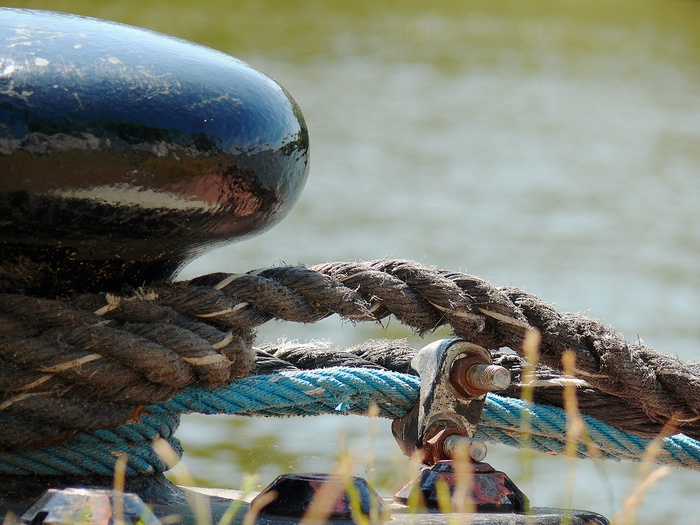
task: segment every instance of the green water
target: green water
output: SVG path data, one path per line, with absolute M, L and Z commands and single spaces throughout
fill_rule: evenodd
M 309 125 L 312 144 L 311 174 L 301 199 L 286 221 L 258 238 L 215 251 L 185 268 L 184 277 L 212 271 L 245 271 L 282 262 L 312 264 L 333 260 L 399 257 L 476 274 L 497 284 L 520 286 L 565 310 L 583 312 L 613 325 L 630 339 L 640 336 L 651 346 L 692 360 L 700 357 L 700 273 L 700 3 L 696 0 L 547 1 L 323 2 L 143 1 L 114 2 L 42 2 L 4 3 L 74 12 L 113 19 L 181 36 L 239 56 L 283 83 L 300 105 Z M 362 418 L 263 420 L 187 417 L 179 434 L 188 452 L 184 461 L 202 483 L 238 486 L 245 472 L 259 472 L 263 485 L 282 471 L 331 470 L 338 450 L 347 446 L 364 465 L 367 448 L 376 452 L 375 464 L 356 468 L 389 493 L 407 479 L 409 468 L 391 439 L 387 421 L 376 422 L 375 445 L 370 445 L 371 426 Z M 577 461 L 573 505 L 613 516 L 636 481 L 634 465 Z M 565 500 L 566 460 L 536 454 L 533 478 L 524 478 L 518 453 L 505 447 L 491 447 L 487 461 L 510 474 L 536 505 L 561 505 Z M 650 492 L 637 523 L 700 523 L 689 511 L 700 482 L 700 473 L 673 472 Z M 394 321 L 386 327 L 350 325 L 331 318 L 312 327 L 274 324 L 260 330 L 259 340 L 325 338 L 342 345 L 372 337 L 409 335 Z

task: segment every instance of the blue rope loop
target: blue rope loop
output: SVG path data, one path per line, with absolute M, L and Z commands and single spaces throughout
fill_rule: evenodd
M 166 465 L 151 448 L 154 439 L 163 437 L 180 456 L 183 448 L 173 435 L 178 426 L 181 414 L 190 413 L 256 416 L 307 416 L 325 414 L 348 414 L 367 415 L 371 406 L 378 406 L 380 417 L 395 418 L 405 415 L 415 404 L 419 396 L 420 382 L 418 377 L 389 371 L 357 368 L 336 367 L 319 370 L 286 372 L 243 378 L 229 385 L 212 390 L 191 387 L 167 402 L 147 407 L 140 421 L 123 425 L 115 429 L 82 433 L 67 444 L 34 451 L 0 452 L 0 473 L 21 475 L 90 474 L 112 475 L 120 452 L 128 455 L 126 474 L 150 474 L 167 470 Z M 476 438 L 520 448 L 526 446 L 535 450 L 552 454 L 563 454 L 566 449 L 566 414 L 562 409 L 489 394 L 486 399 Z M 577 442 L 576 454 L 581 458 L 599 457 L 607 459 L 641 461 L 652 440 L 631 435 L 583 414 L 589 442 Z M 654 460 L 658 463 L 700 471 L 700 443 L 682 434 L 661 439 L 661 454 Z M 524 416 L 529 422 L 530 433 L 524 434 L 520 427 Z
M 178 456 L 182 456 L 183 450 L 179 441 L 173 435 L 180 423 L 180 413 L 166 410 L 157 404 L 146 409 L 139 422 L 123 425 L 112 430 L 100 430 L 82 433 L 68 443 L 44 449 L 14 452 L 0 452 L 0 473 L 12 475 L 96 475 L 113 476 L 118 458 L 122 453 L 127 456 L 126 475 L 153 474 L 166 471 L 168 467 L 152 448 L 153 440 L 157 438 L 165 439 Z

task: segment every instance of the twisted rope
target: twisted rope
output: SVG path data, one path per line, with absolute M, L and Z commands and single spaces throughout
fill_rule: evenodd
M 287 341 L 273 345 L 259 346 L 254 369 L 257 374 L 273 373 L 285 370 L 326 368 L 336 366 L 384 369 L 410 374 L 416 374 L 410 364 L 416 352 L 405 340 L 369 340 L 347 349 L 335 348 L 329 343 L 319 341 L 305 342 Z M 663 430 L 662 426 L 650 423 L 645 413 L 638 407 L 621 398 L 616 398 L 611 403 L 611 397 L 592 387 L 586 381 L 572 380 L 577 386 L 577 401 L 580 410 L 594 418 L 603 421 L 614 422 L 614 426 L 636 435 L 653 438 Z M 564 384 L 571 383 L 572 379 L 564 380 L 557 370 L 542 365 L 537 367 L 533 400 L 535 403 L 564 408 L 563 393 Z M 523 398 L 521 378 L 526 367 L 526 361 L 509 349 L 491 350 L 493 362 L 510 370 L 512 380 L 509 388 L 498 393 L 502 396 L 518 399 Z
M 135 418 L 146 401 L 165 401 L 189 385 L 217 386 L 247 374 L 252 361 L 252 329 L 271 318 L 308 323 L 335 314 L 352 321 L 379 321 L 390 315 L 422 334 L 447 323 L 456 335 L 493 350 L 506 346 L 518 352 L 528 329 L 535 328 L 542 334 L 541 363 L 560 375 L 562 352 L 570 349 L 576 353 L 577 375 L 599 393 L 598 401 L 582 406 L 582 411 L 602 417 L 604 404 L 621 407 L 603 419 L 628 431 L 648 436 L 657 433 L 672 416 L 679 422 L 679 430 L 689 436 L 700 437 L 700 366 L 651 350 L 638 340 L 630 343 L 601 323 L 576 314 L 560 313 L 533 296 L 515 288 L 497 288 L 473 276 L 429 268 L 408 261 L 385 260 L 366 263 L 344 262 L 314 266 L 269 268 L 242 274 L 211 274 L 187 282 L 155 284 L 121 297 L 85 294 L 61 301 L 0 294 L 0 422 L 8 430 L 0 436 L 0 450 L 46 446 L 48 434 L 63 442 L 83 430 L 107 429 Z M 632 421 L 622 417 L 628 413 L 634 414 Z M 556 403 L 545 395 L 542 401 Z
M 113 431 L 100 431 L 82 434 L 65 446 L 36 451 L 0 452 L 0 472 L 14 474 L 72 474 L 97 473 L 111 475 L 117 458 L 114 452 L 128 453 L 127 474 L 161 472 L 166 467 L 149 447 L 155 437 L 171 438 L 182 413 L 223 414 L 257 416 L 275 416 L 337 414 L 367 415 L 371 405 L 378 405 L 380 417 L 396 418 L 405 415 L 418 400 L 420 381 L 415 376 L 382 370 L 335 367 L 315 371 L 288 371 L 275 374 L 249 377 L 213 390 L 190 388 L 164 403 L 148 407 L 140 422 L 123 425 Z M 566 448 L 566 414 L 562 409 L 527 403 L 519 400 L 488 394 L 476 438 L 518 447 L 527 446 L 539 451 L 558 454 L 564 453 Z M 594 457 L 640 461 L 652 440 L 628 434 L 590 417 L 583 416 L 590 442 L 578 441 L 576 453 L 579 458 Z M 654 459 L 658 463 L 700 471 L 700 443 L 683 435 L 661 439 L 661 453 Z M 521 433 L 520 424 L 525 416 L 530 422 L 530 434 Z M 177 450 L 180 444 L 171 439 L 171 443 Z
M 90 305 L 91 300 L 98 299 L 99 307 L 89 311 L 61 301 L 5 294 L 0 299 L 0 423 L 4 431 L 0 434 L 0 449 L 31 448 L 64 442 L 81 431 L 112 428 L 137 418 L 143 405 L 166 400 L 194 383 L 207 387 L 220 386 L 247 374 L 254 359 L 252 331 L 244 329 L 225 332 L 183 316 L 172 310 L 156 304 L 143 308 L 140 301 L 118 300 L 120 307 L 116 312 L 111 298 L 85 297 L 78 298 L 83 305 Z

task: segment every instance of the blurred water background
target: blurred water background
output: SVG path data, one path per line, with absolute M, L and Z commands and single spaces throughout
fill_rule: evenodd
M 613 325 L 629 339 L 642 337 L 649 346 L 689 359 L 700 358 L 700 70 L 700 3 L 696 0 L 588 0 L 333 1 L 129 0 L 116 2 L 34 1 L 2 4 L 66 11 L 116 20 L 184 37 L 240 57 L 282 83 L 300 104 L 311 132 L 311 173 L 302 197 L 287 219 L 262 236 L 213 251 L 183 269 L 182 278 L 214 271 L 242 272 L 269 265 L 396 257 L 475 274 L 499 285 L 514 285 L 536 294 L 562 310 L 581 312 Z M 258 473 L 263 486 L 283 471 L 331 471 L 339 452 L 346 449 L 358 456 L 357 470 L 388 495 L 410 477 L 410 468 L 392 441 L 388 421 L 335 417 L 277 420 L 192 416 L 184 418 L 179 435 L 187 451 L 183 462 L 202 484 L 237 487 L 246 473 Z M 613 516 L 637 482 L 637 465 L 577 460 L 573 505 Z M 491 445 L 487 461 L 510 474 L 536 505 L 562 506 L 566 491 L 566 459 L 535 454 L 533 477 L 524 476 L 518 450 Z M 637 523 L 700 523 L 692 508 L 700 486 L 700 473 L 674 471 L 650 491 Z M 343 346 L 372 337 L 410 337 L 399 324 L 353 326 L 333 318 L 311 326 L 272 323 L 259 331 L 259 341 L 326 339 Z M 426 343 L 410 336 L 417 347 Z

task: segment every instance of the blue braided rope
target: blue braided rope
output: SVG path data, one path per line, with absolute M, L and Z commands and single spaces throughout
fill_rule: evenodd
M 120 453 L 127 454 L 126 474 L 130 475 L 141 474 L 151 474 L 167 470 L 167 466 L 153 450 L 151 445 L 154 439 L 159 437 L 165 439 L 180 457 L 182 453 L 182 445 L 173 435 L 179 425 L 180 413 L 166 410 L 157 405 L 148 408 L 138 423 L 124 425 L 112 430 L 100 430 L 82 433 L 66 444 L 38 450 L 15 452 L 0 452 L 0 473 L 16 475 L 38 474 L 43 475 L 98 475 L 113 476 L 116 463 Z
M 158 437 L 166 439 L 177 453 L 182 453 L 181 445 L 173 436 L 182 413 L 222 414 L 256 416 L 280 416 L 334 414 L 351 414 L 366 415 L 372 405 L 378 406 L 380 417 L 393 418 L 404 416 L 418 399 L 420 380 L 414 376 L 379 370 L 337 367 L 320 370 L 287 372 L 244 378 L 230 385 L 212 390 L 191 387 L 167 402 L 147 407 L 139 422 L 123 425 L 113 430 L 103 430 L 81 434 L 67 444 L 46 449 L 13 453 L 0 452 L 0 474 L 95 474 L 112 475 L 118 454 L 127 453 L 127 474 L 149 474 L 166 470 L 165 463 L 152 451 L 151 442 Z M 566 416 L 563 410 L 551 406 L 528 404 L 520 400 L 490 394 L 487 398 L 476 438 L 517 447 L 526 446 L 542 452 L 560 454 L 566 450 Z M 584 415 L 589 442 L 577 443 L 577 456 L 583 458 L 596 457 L 619 460 L 640 461 L 652 440 L 631 435 Z M 682 434 L 662 439 L 662 449 L 655 462 L 700 471 L 700 443 Z M 530 433 L 524 435 L 520 428 L 524 415 L 530 421 Z

